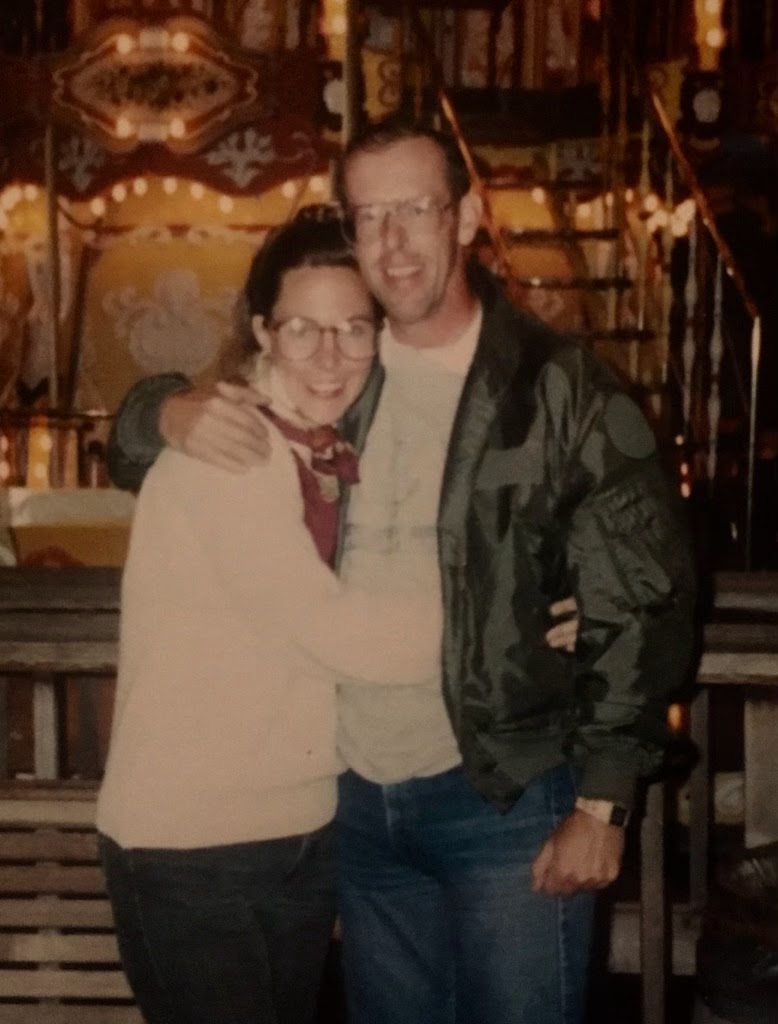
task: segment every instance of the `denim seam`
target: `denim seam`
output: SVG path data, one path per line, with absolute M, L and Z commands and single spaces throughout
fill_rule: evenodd
M 571 1003 L 568 981 L 570 976 L 570 967 L 568 957 L 570 940 L 569 931 L 569 910 L 570 900 L 576 897 L 557 897 L 557 926 L 558 960 L 560 972 L 559 983 L 560 1015 L 565 1024 L 577 1024 L 575 1014 L 575 1002 Z M 555 772 L 552 776 L 552 812 L 555 829 L 570 812 L 571 808 L 563 803 L 563 787 L 560 775 Z M 567 782 L 572 783 L 573 799 L 577 791 L 577 782 L 574 774 L 568 765 L 568 774 L 564 781 L 564 789 L 567 789 Z

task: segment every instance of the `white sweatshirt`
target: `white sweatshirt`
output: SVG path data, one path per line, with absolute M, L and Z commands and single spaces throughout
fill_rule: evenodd
M 270 426 L 270 461 L 243 474 L 231 474 L 165 449 L 148 474 L 138 500 L 123 583 L 119 675 L 109 755 L 98 803 L 97 827 L 124 847 L 188 848 L 294 835 L 322 827 L 335 813 L 335 776 L 341 768 L 335 749 L 335 684 L 327 667 L 356 683 L 410 685 L 435 673 L 439 662 L 442 622 L 440 599 L 407 592 L 383 596 L 343 587 L 320 559 L 305 525 L 296 467 L 283 437 Z M 422 642 L 404 643 L 410 634 Z

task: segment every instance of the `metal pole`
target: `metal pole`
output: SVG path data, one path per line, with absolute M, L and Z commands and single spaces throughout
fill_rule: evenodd
M 759 373 L 761 358 L 761 319 L 757 316 L 753 323 L 751 342 L 751 384 L 749 430 L 746 529 L 745 552 L 745 569 L 750 571 L 752 560 L 752 535 L 755 459 Z
M 49 121 L 45 134 L 45 166 L 47 197 L 48 225 L 48 255 L 50 291 L 50 311 L 51 323 L 48 377 L 48 386 L 49 408 L 54 411 L 58 405 L 58 353 L 60 337 L 61 282 L 58 213 L 58 199 L 56 185 L 56 141 L 54 125 Z
M 343 70 L 344 96 L 344 106 L 342 122 L 342 139 L 344 147 L 359 129 L 361 105 L 360 101 L 361 59 L 357 32 L 358 0 L 346 0 L 345 8 L 346 20 L 346 31 Z

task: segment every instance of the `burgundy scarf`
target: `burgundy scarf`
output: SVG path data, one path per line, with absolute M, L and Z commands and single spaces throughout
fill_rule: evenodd
M 331 566 L 337 544 L 339 500 L 342 484 L 358 483 L 358 460 L 355 451 L 334 426 L 328 425 L 305 428 L 288 422 L 264 405 L 260 410 L 292 444 L 291 450 L 296 462 L 304 506 L 304 521 L 313 538 L 321 558 Z M 310 467 L 293 445 L 306 447 L 311 451 Z

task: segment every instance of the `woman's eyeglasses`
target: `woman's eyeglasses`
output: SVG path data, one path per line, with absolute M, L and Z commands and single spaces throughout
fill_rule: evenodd
M 324 325 L 305 317 L 296 316 L 269 324 L 269 329 L 275 334 L 279 355 L 291 361 L 301 361 L 313 357 L 320 349 L 326 333 L 332 334 L 338 351 L 342 357 L 350 359 L 364 359 L 373 357 L 377 350 L 378 329 L 375 321 L 369 318 L 355 317 L 336 325 Z

